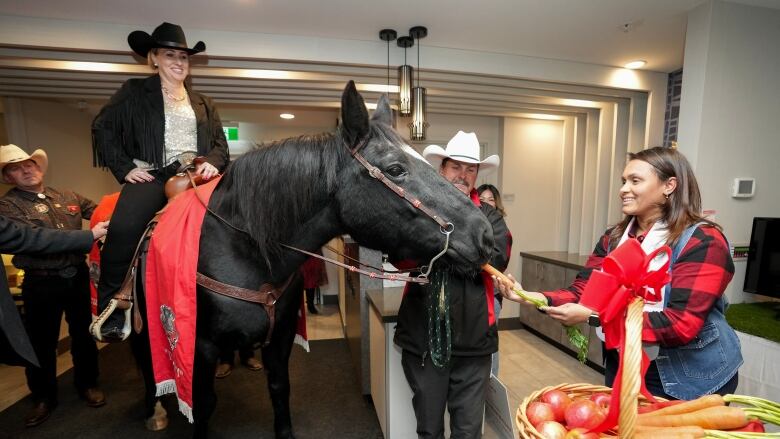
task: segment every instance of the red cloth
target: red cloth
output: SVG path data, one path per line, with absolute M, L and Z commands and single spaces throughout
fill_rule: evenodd
M 593 271 L 579 301 L 584 306 L 598 312 L 605 335 L 605 345 L 607 349 L 619 349 L 620 359 L 613 386 L 611 403 L 605 420 L 591 431 L 602 432 L 610 429 L 617 425 L 620 413 L 621 379 L 623 371 L 625 346 L 627 342 L 625 318 L 627 306 L 638 298 L 650 302 L 657 302 L 661 300 L 660 291 L 669 280 L 670 276 L 668 272 L 672 251 L 668 246 L 663 246 L 646 255 L 637 239 L 631 237 L 604 258 L 602 271 Z M 652 402 L 656 401 L 645 386 L 644 377 L 650 362 L 645 352 L 642 352 L 640 375 L 640 393 Z M 650 262 L 663 252 L 668 256 L 664 265 L 656 270 L 649 270 Z
M 88 255 L 88 264 L 90 272 L 90 288 L 91 310 L 93 317 L 93 321 L 97 318 L 98 312 L 98 304 L 97 287 L 100 271 L 100 250 L 99 241 L 95 241 Z M 120 193 L 116 192 L 103 197 L 93 212 L 90 221 L 90 228 L 94 227 L 97 223 L 104 221 L 109 220 L 116 206 Z
M 734 274 L 734 265 L 729 255 L 729 247 L 722 233 L 716 227 L 702 226 L 697 228 L 680 254 L 672 269 L 670 306 L 660 312 L 644 312 L 643 341 L 661 344 L 668 347 L 685 345 L 695 338 L 699 333 L 707 316 L 716 302 L 723 294 Z M 584 269 L 570 287 L 554 291 L 543 292 L 552 306 L 578 301 L 592 273 L 601 269 L 604 259 L 607 255 L 609 236 L 609 229 L 599 240 Z
M 180 410 L 192 424 L 192 384 L 195 344 L 197 305 L 196 307 L 196 277 L 201 227 L 207 207 L 196 197 L 196 190 L 206 205 L 220 178 L 219 177 L 193 190 L 188 190 L 170 201 L 161 216 L 152 236 L 147 257 L 146 280 L 145 290 L 148 327 L 157 397 L 169 393 L 176 393 Z
M 180 411 L 192 422 L 192 386 L 197 312 L 196 299 L 196 279 L 200 234 L 206 208 L 196 197 L 195 190 L 188 190 L 170 201 L 161 217 L 152 237 L 147 258 L 146 281 L 146 297 L 148 326 L 157 396 L 172 393 L 177 393 Z M 308 352 L 309 348 L 306 329 L 305 310 L 303 302 L 299 311 L 295 340 Z M 220 177 L 196 188 L 201 199 L 207 204 Z
M 303 264 L 301 267 L 301 271 L 303 278 L 303 286 L 305 289 L 314 288 L 327 284 L 328 280 L 323 260 L 313 257 L 309 257 Z M 318 251 L 318 253 L 322 253 Z

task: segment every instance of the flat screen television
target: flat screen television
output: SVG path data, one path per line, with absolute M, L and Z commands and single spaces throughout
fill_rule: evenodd
M 780 298 L 780 218 L 754 217 L 747 260 L 744 290 L 746 292 Z

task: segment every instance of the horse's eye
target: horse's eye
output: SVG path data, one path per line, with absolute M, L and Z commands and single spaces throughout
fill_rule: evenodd
M 395 164 L 388 167 L 385 172 L 388 174 L 393 177 L 399 177 L 405 174 L 406 174 L 406 172 L 405 168 L 400 165 L 396 164 Z

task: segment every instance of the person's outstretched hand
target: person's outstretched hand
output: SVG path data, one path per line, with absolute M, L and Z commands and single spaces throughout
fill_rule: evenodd
M 93 235 L 93 239 L 96 240 L 101 238 L 107 234 L 108 229 L 109 221 L 104 221 L 96 224 L 91 230 Z
M 565 325 L 570 326 L 581 323 L 586 322 L 588 318 L 594 312 L 590 309 L 577 303 L 567 303 L 559 306 L 547 308 L 546 312 L 549 316 Z
M 493 275 L 494 283 L 499 290 L 503 297 L 515 302 L 533 305 L 533 304 L 523 299 L 523 298 L 513 291 L 514 288 L 525 292 L 525 294 L 534 299 L 547 303 L 547 297 L 538 292 L 524 291 L 519 281 L 518 283 L 511 273 L 506 275 L 510 282 L 507 282 Z

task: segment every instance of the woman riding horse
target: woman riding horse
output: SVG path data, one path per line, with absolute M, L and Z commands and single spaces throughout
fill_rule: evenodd
M 435 261 L 436 267 L 475 273 L 493 250 L 490 225 L 480 211 L 424 162 L 391 127 L 392 114 L 386 98 L 381 98 L 370 120 L 364 102 L 351 81 L 342 95 L 341 125 L 336 132 L 288 139 L 260 147 L 235 160 L 214 188 L 201 226 L 197 267 L 198 275 L 245 291 L 258 290 L 261 285 L 270 285 L 283 290 L 270 307 L 220 294 L 216 288 L 198 285 L 192 392 L 195 437 L 206 437 L 209 419 L 215 408 L 214 374 L 220 349 L 260 343 L 271 337 L 262 349 L 274 414 L 275 435 L 279 438 L 293 438 L 289 400 L 290 390 L 288 363 L 294 338 L 302 285 L 295 273 L 308 255 L 288 249 L 287 245 L 312 252 L 337 235 L 348 233 L 361 245 L 386 252 L 395 260 Z M 140 360 L 147 388 L 147 417 L 152 413 L 155 399 L 155 385 L 150 366 L 148 332 L 132 339 L 146 344 L 147 354 Z M 160 309 L 144 309 L 148 301 L 137 303 L 147 316 L 161 316 Z
M 129 46 L 140 56 L 145 57 L 155 74 L 145 79 L 129 79 L 103 108 L 93 122 L 94 153 L 97 165 L 108 167 L 120 183 L 125 183 L 112 218 L 110 230 L 102 250 L 98 288 L 99 310 L 103 311 L 120 288 L 130 264 L 135 248 L 148 222 L 167 203 L 163 185 L 183 165 L 189 164 L 198 156 L 195 174 L 208 181 L 226 167 L 229 161 L 228 149 L 219 116 L 211 100 L 190 88 L 187 83 L 190 67 L 190 56 L 205 50 L 205 43 L 199 42 L 192 48 L 188 47 L 184 33 L 180 26 L 166 22 L 157 27 L 150 35 L 142 31 L 134 31 L 128 37 Z M 127 338 L 129 328 L 120 312 L 114 312 L 100 328 L 93 324 L 93 336 L 100 341 L 118 341 Z

